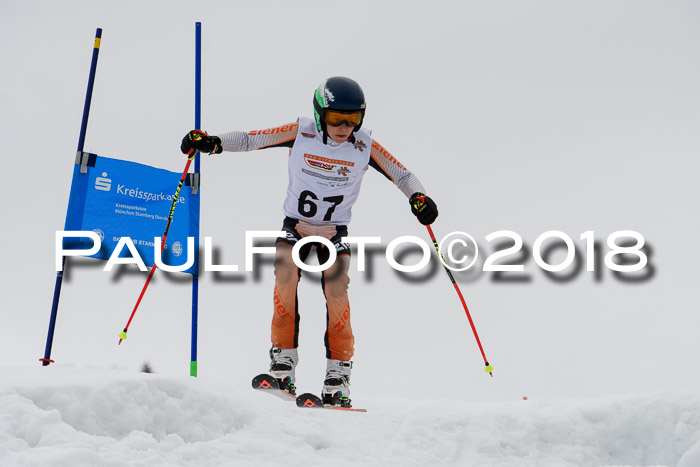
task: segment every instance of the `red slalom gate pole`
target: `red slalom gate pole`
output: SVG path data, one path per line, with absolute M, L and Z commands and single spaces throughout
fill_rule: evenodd
M 186 165 L 175 193 L 164 232 L 161 242 L 161 256 L 164 249 L 165 243 L 173 217 L 178 198 L 191 164 L 195 157 L 197 151 L 192 150 L 188 157 Z M 156 269 L 156 264 L 154 260 L 151 270 L 138 298 L 136 303 L 125 327 L 121 333 L 119 333 L 119 345 L 123 340 L 127 338 L 127 332 L 131 322 L 137 310 Z
M 489 364 L 472 318 L 465 300 L 449 268 L 445 265 L 444 260 L 440 252 L 438 244 L 432 229 L 430 225 L 426 225 L 426 226 L 439 258 L 443 264 L 443 266 L 449 277 L 460 299 L 469 322 L 479 348 L 485 363 L 485 371 L 489 373 L 492 378 L 493 367 Z

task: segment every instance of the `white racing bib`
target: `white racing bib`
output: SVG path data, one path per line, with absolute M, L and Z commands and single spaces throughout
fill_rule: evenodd
M 299 127 L 297 136 L 288 161 L 289 182 L 284 207 L 284 215 L 317 225 L 327 224 L 346 225 L 351 221 L 351 209 L 358 196 L 362 179 L 368 168 L 372 143 L 371 132 L 362 129 L 355 133 L 355 142 L 346 142 L 334 147 L 323 143 L 323 138 L 317 129 L 315 120 L 302 117 L 298 119 Z

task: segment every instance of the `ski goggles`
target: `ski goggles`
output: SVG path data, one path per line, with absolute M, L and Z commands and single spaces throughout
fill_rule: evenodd
M 345 113 L 331 110 L 327 110 L 324 117 L 325 124 L 335 127 L 340 126 L 344 124 L 349 127 L 355 127 L 361 123 L 362 119 L 362 112 L 360 111 Z

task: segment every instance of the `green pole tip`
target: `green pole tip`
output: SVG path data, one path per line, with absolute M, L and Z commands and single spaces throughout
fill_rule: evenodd
M 121 331 L 123 332 L 119 333 L 118 337 L 123 340 L 127 339 L 127 335 L 126 331 Z
M 493 366 L 489 365 L 487 365 L 485 369 L 485 372 L 490 373 L 494 371 L 494 370 Z
M 197 377 L 197 361 L 191 361 L 190 364 L 190 376 L 195 377 Z

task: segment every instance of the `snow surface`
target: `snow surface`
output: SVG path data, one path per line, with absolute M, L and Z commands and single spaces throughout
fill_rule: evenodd
M 420 400 L 371 397 L 370 393 L 354 395 L 355 405 L 368 408 L 367 414 L 298 409 L 294 404 L 245 388 L 208 380 L 87 367 L 53 366 L 45 368 L 4 368 L 0 392 L 0 466 L 223 466 L 314 465 L 413 466 L 454 465 L 549 466 L 658 465 L 692 467 L 700 465 L 700 395 L 675 392 L 660 392 L 579 400 L 548 399 L 499 402 L 452 402 L 446 399 Z

